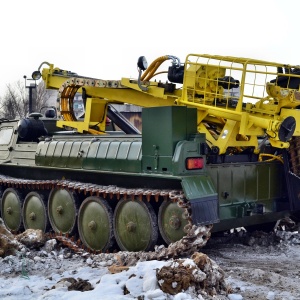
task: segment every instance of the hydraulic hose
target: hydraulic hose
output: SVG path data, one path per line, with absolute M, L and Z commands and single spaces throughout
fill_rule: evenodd
M 145 71 L 141 77 L 142 82 L 143 81 L 147 79 L 145 78 L 148 78 L 148 74 L 151 72 L 154 73 L 161 64 L 161 63 L 165 61 L 170 57 L 167 55 L 159 57 L 156 59 L 155 59 Z

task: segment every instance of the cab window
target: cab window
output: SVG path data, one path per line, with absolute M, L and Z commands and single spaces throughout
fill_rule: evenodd
M 0 144 L 3 145 L 8 145 L 10 143 L 12 136 L 13 132 L 13 128 L 11 127 L 5 127 L 0 129 Z

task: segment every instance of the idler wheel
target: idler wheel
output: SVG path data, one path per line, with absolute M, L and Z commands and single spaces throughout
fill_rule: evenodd
M 105 251 L 113 245 L 114 241 L 112 218 L 113 215 L 112 210 L 107 201 L 98 197 L 92 196 L 85 199 L 82 203 L 79 209 L 78 216 L 78 229 L 80 238 L 83 244 L 87 247 L 93 250 L 101 251 Z
M 119 201 L 115 209 L 114 216 L 114 232 L 117 243 L 121 250 L 128 251 L 147 251 L 152 250 L 156 243 L 158 236 L 157 218 L 153 208 L 148 202 L 135 199 L 133 200 L 126 200 L 124 199 Z
M 76 231 L 76 227 L 77 205 L 78 201 L 75 193 L 67 190 L 61 189 L 53 189 L 50 194 L 48 200 L 48 214 L 49 220 L 53 230 L 58 233 L 67 234 L 72 234 Z
M 179 240 L 186 235 L 184 228 L 188 223 L 187 219 L 186 221 L 185 210 L 179 207 L 176 202 L 168 201 L 166 200 L 162 202 L 159 209 L 158 222 L 159 228 L 161 235 L 166 243 L 169 244 L 175 242 Z
M 29 193 L 28 193 L 24 201 L 23 208 L 23 222 L 25 229 L 39 229 L 43 231 L 45 233 L 47 230 L 49 225 L 47 213 L 47 206 L 43 195 L 36 192 L 31 192 Z
M 5 226 L 10 230 L 16 232 L 21 231 L 23 228 L 22 217 L 22 207 L 23 199 L 21 195 L 16 189 L 12 188 L 7 188 L 4 192 L 2 197 L 1 206 L 2 216 Z

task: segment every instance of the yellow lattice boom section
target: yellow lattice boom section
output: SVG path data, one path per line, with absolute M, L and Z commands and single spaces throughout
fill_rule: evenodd
M 178 102 L 183 105 L 198 107 L 198 130 L 206 133 L 210 144 L 219 148 L 220 153 L 225 153 L 229 147 L 246 147 L 253 146 L 258 152 L 258 145 L 257 138 L 267 134 L 272 144 L 277 147 L 288 147 L 287 140 L 282 139 L 278 133 L 284 119 L 291 116 L 299 120 L 300 114 L 297 108 L 300 104 L 300 93 L 299 89 L 300 77 L 300 69 L 296 66 L 291 66 L 258 60 L 225 56 L 191 54 L 186 57 L 182 95 Z M 300 121 L 295 128 L 294 135 L 300 135 Z

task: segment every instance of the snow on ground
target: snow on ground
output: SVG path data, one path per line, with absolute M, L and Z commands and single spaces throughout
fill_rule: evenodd
M 197 299 L 201 300 L 212 299 L 209 295 L 226 294 L 226 287 L 223 270 L 206 255 L 200 252 L 194 252 L 192 256 L 179 259 L 159 260 L 149 260 L 149 252 L 124 252 L 94 254 L 85 252 L 80 248 L 65 247 L 65 244 L 74 246 L 70 240 L 62 239 L 67 243 L 60 242 L 61 238 L 47 239 L 41 230 L 29 229 L 19 235 L 13 236 L 2 224 L 0 228 L 0 299 L 16 299 L 20 300 L 35 299 L 99 299 L 104 300 L 108 299 L 169 300 Z M 213 299 L 229 299 L 221 296 Z
M 127 259 L 123 272 L 113 273 L 112 267 L 119 266 L 120 256 L 122 261 L 131 255 L 124 252 L 94 255 L 90 254 L 76 254 L 66 248 L 59 248 L 54 242 L 51 250 L 44 248 L 33 250 L 24 249 L 16 254 L 0 258 L 0 299 L 10 300 L 15 299 L 21 300 L 42 299 L 68 299 L 72 300 L 85 299 L 116 300 L 120 299 L 155 300 L 183 300 L 187 299 L 212 300 L 300 300 L 300 234 L 297 232 L 287 233 L 282 236 L 265 234 L 246 240 L 223 242 L 209 245 L 201 250 L 225 272 L 225 280 L 228 287 L 229 294 L 212 296 L 196 293 L 193 287 L 173 295 L 165 293 L 160 289 L 156 274 L 156 270 L 171 264 L 174 260 L 156 261 L 143 261 L 142 257 L 131 265 Z M 77 289 L 71 290 L 75 280 Z M 189 262 L 192 258 L 186 257 L 185 263 Z
M 131 267 L 126 271 L 114 274 L 110 274 L 107 267 L 93 268 L 89 266 L 81 266 L 76 269 L 72 266 L 70 270 L 66 270 L 69 263 L 65 261 L 64 271 L 60 272 L 61 268 L 45 277 L 42 271 L 40 275 L 32 275 L 20 267 L 19 275 L 15 273 L 16 269 L 12 266 L 16 261 L 15 257 L 5 257 L 5 261 L 12 260 L 5 269 L 1 271 L 0 280 L 0 299 L 18 299 L 22 300 L 41 299 L 55 300 L 60 299 L 76 300 L 80 299 L 99 300 L 118 300 L 127 299 L 162 300 L 167 299 L 174 300 L 197 299 L 206 299 L 201 296 L 197 296 L 191 291 L 179 293 L 173 296 L 166 294 L 159 288 L 156 277 L 156 269 L 159 269 L 168 263 L 168 261 L 152 261 L 138 262 L 135 266 Z M 68 291 L 69 281 L 61 280 L 65 278 L 72 278 L 86 280 L 90 283 L 94 289 L 89 291 Z M 22 258 L 18 265 L 26 264 Z M 128 294 L 124 296 L 125 286 Z M 227 299 L 229 298 L 223 297 L 213 299 Z
M 107 268 L 100 268 L 95 269 L 90 267 L 81 267 L 76 270 L 67 270 L 60 274 L 54 273 L 46 278 L 42 276 L 36 275 L 26 277 L 22 276 L 11 278 L 1 280 L 0 288 L 0 299 L 45 299 L 74 299 L 99 299 L 103 300 L 120 299 L 133 299 L 141 295 L 145 295 L 145 299 L 150 299 L 157 298 L 164 299 L 162 291 L 158 287 L 156 283 L 155 273 L 155 269 L 160 267 L 166 262 L 151 261 L 153 262 L 142 262 L 131 268 L 127 271 L 115 274 L 109 274 Z M 61 279 L 70 277 L 89 281 L 95 289 L 83 292 L 79 291 L 68 291 L 69 281 L 63 281 L 59 282 Z M 130 292 L 130 295 L 124 296 L 125 283 Z M 187 294 L 185 299 L 190 298 Z

